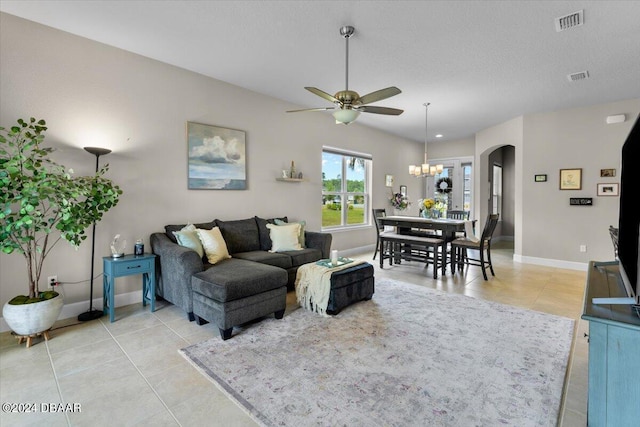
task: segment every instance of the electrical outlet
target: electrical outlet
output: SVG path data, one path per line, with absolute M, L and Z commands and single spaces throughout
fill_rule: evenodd
M 580 252 L 587 252 L 587 246 L 585 245 L 580 245 L 580 249 L 579 247 Z
M 52 275 L 54 276 L 48 276 L 47 279 L 48 287 L 51 289 L 56 286 L 57 282 L 57 275 Z

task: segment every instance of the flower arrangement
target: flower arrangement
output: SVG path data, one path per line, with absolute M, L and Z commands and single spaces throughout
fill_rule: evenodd
M 423 199 L 421 202 L 421 210 L 424 209 L 431 209 L 435 206 L 435 202 L 434 199 L 429 198 L 427 199 Z
M 390 199 L 389 199 L 392 206 L 396 209 L 400 210 L 404 210 L 408 208 L 410 204 L 406 196 L 401 193 L 392 193 L 392 195 Z

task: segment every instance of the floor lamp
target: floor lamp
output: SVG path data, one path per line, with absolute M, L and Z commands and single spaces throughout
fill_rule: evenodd
M 80 314 L 78 317 L 78 321 L 87 321 L 99 318 L 104 314 L 102 310 L 93 310 L 93 291 L 94 269 L 95 245 L 95 229 L 96 225 L 94 220 L 92 234 L 91 268 L 90 287 L 90 306 L 88 311 Z M 96 165 L 95 170 L 97 175 L 99 168 L 99 156 L 109 154 L 112 150 L 96 147 L 84 147 L 84 150 L 96 156 Z

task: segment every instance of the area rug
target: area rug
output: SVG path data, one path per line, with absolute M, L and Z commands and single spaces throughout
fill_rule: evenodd
M 573 332 L 574 320 L 463 296 L 445 293 L 406 283 L 385 279 L 377 281 L 373 300 L 350 305 L 337 316 L 325 317 L 299 308 L 281 320 L 270 318 L 251 324 L 226 342 L 217 337 L 180 350 L 183 355 L 249 413 L 259 424 L 269 426 L 556 426 Z

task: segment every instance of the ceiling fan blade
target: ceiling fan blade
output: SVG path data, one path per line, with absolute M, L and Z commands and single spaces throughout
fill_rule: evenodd
M 397 109 L 393 108 L 384 107 L 370 106 L 361 106 L 356 108 L 357 112 L 358 111 L 369 113 L 388 115 L 398 115 L 402 114 L 404 110 Z
M 336 98 L 334 96 L 314 87 L 305 87 L 305 89 L 329 101 L 333 103 L 340 104 L 342 103 Z
M 396 95 L 401 93 L 401 90 L 396 87 L 387 87 L 389 88 L 382 89 L 365 95 L 359 98 L 360 99 L 356 102 L 361 105 L 367 104 L 382 100 Z
M 296 110 L 292 110 L 286 111 L 287 113 L 296 112 L 315 111 L 323 111 L 335 109 L 335 107 L 322 107 L 320 108 L 301 109 Z

